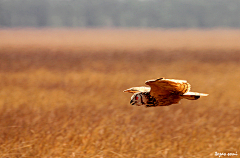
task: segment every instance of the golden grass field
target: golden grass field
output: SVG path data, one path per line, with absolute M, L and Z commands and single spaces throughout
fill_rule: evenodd
M 112 30 L 102 29 L 73 29 L 69 30 L 59 29 L 44 29 L 40 30 L 28 29 L 8 29 L 0 31 L 0 153 L 1 158 L 100 158 L 186 158 L 193 157 L 197 158 L 216 157 L 214 152 L 223 153 L 237 153 L 238 155 L 231 158 L 239 157 L 240 151 L 240 30 L 157 30 L 131 29 L 127 30 L 121 29 Z M 183 100 L 178 104 L 165 107 L 148 108 L 129 105 L 131 95 L 121 92 L 125 89 L 135 86 L 143 86 L 146 80 L 152 79 L 162 77 L 187 80 L 192 86 L 192 91 L 208 93 L 211 95 L 195 101 Z

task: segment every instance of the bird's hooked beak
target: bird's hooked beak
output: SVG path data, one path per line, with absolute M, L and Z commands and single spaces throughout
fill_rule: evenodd
M 130 103 L 132 105 L 136 104 L 134 102 L 134 101 L 131 100 Z

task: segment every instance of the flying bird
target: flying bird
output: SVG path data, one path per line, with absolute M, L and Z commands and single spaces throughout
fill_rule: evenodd
M 125 90 L 122 92 L 126 92 L 133 93 L 130 103 L 131 105 L 142 106 L 150 107 L 163 106 L 168 106 L 172 104 L 178 104 L 181 99 L 196 100 L 200 98 L 202 96 L 208 96 L 208 94 L 195 92 L 190 92 L 191 85 L 185 80 L 167 79 L 161 78 L 157 78 L 159 79 L 149 80 L 145 82 L 145 84 L 151 87 L 133 87 Z

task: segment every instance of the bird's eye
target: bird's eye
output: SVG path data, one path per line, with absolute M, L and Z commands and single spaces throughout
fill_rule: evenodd
M 136 95 L 135 99 L 138 100 L 138 97 Z

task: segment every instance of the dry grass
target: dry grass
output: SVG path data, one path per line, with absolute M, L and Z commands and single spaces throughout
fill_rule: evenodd
M 119 51 L 122 50 L 135 50 L 139 51 L 148 50 L 176 50 L 183 49 L 192 50 L 201 49 L 199 50 L 208 49 L 226 50 L 240 49 L 239 40 L 240 42 L 240 30 L 170 30 L 153 30 L 137 29 L 123 30 L 119 29 L 117 30 L 95 29 L 73 29 L 69 30 L 63 29 L 59 29 L 51 30 L 53 29 L 38 30 L 32 29 L 22 30 L 15 29 L 17 30 L 0 30 L 1 47 L 10 47 L 12 46 L 26 48 L 47 48 L 54 51 L 61 49 L 70 50 L 99 51 L 99 50 L 106 51 L 106 49 Z
M 0 45 L 0 157 L 8 158 L 13 157 L 64 157 L 102 158 L 113 157 L 139 158 L 210 157 L 215 157 L 214 152 L 231 152 L 240 154 L 240 100 L 239 96 L 240 84 L 240 49 L 239 40 L 240 34 L 238 30 L 219 30 L 215 31 L 179 30 L 166 31 L 158 30 L 0 30 Z M 195 101 L 182 100 L 180 105 L 172 105 L 168 107 L 158 107 L 154 108 L 134 107 L 129 104 L 131 94 L 122 94 L 123 90 L 132 86 L 142 86 L 146 80 L 164 76 L 168 78 L 187 79 L 192 85 L 192 90 L 211 94 L 209 96 Z

